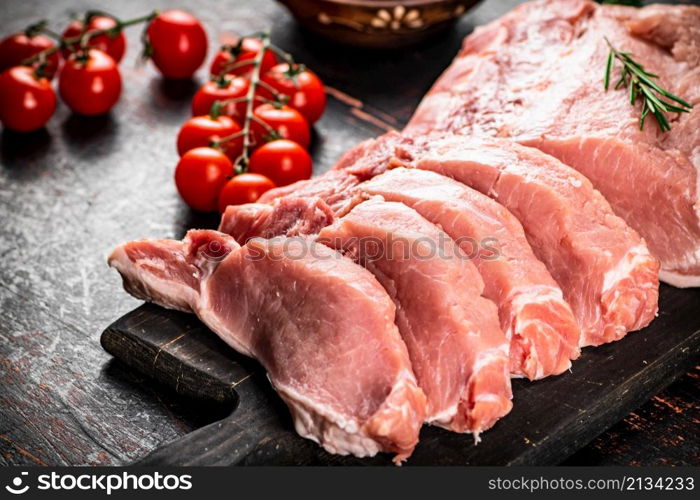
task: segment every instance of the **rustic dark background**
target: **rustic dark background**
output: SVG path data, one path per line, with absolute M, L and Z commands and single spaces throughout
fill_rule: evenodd
M 139 304 L 122 291 L 117 274 L 107 268 L 104 257 L 118 242 L 143 237 L 180 237 L 189 227 L 215 226 L 217 217 L 194 214 L 179 200 L 171 177 L 177 160 L 174 143 L 179 126 L 189 115 L 190 97 L 207 76 L 203 67 L 192 82 L 164 82 L 151 65 L 137 66 L 139 27 L 128 28 L 129 50 L 121 65 L 124 83 L 122 99 L 108 115 L 97 118 L 76 117 L 62 103 L 45 130 L 22 136 L 3 129 L 0 136 L 0 297 L 0 465 L 121 464 L 135 460 L 161 444 L 223 416 L 227 409 L 194 404 L 133 373 L 100 349 L 99 334 L 110 322 Z M 61 31 L 73 13 L 96 7 L 125 18 L 142 14 L 154 8 L 183 7 L 200 17 L 209 33 L 210 55 L 227 36 L 271 28 L 274 41 L 316 71 L 330 88 L 329 108 L 316 127 L 312 149 L 316 173 L 324 171 L 343 152 L 359 140 L 404 123 L 423 94 L 456 53 L 462 37 L 478 25 L 490 20 L 518 2 L 487 0 L 450 31 L 418 47 L 395 52 L 348 50 L 303 33 L 283 8 L 270 0 L 88 1 L 1 0 L 0 7 L 0 36 L 5 36 L 41 18 L 49 19 L 53 28 Z M 696 368 L 568 460 L 568 464 L 698 465 L 698 379 L 700 373 Z

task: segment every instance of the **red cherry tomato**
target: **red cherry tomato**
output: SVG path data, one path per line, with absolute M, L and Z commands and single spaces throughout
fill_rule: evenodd
M 152 48 L 151 58 L 158 69 L 166 78 L 190 78 L 203 63 L 207 52 L 207 38 L 206 33 L 200 22 L 191 14 L 178 10 L 168 10 L 158 15 L 150 24 L 147 30 L 147 36 Z
M 121 92 L 121 77 L 117 65 L 109 55 L 97 49 L 91 49 L 85 54 L 75 53 L 68 58 L 59 76 L 59 92 L 63 100 L 74 112 L 85 115 L 99 115 L 108 112 L 118 100 Z
M 226 74 L 244 75 L 250 72 L 253 68 L 253 64 L 239 64 L 235 68 L 231 68 L 234 64 L 246 61 L 253 62 L 262 47 L 262 43 L 259 39 L 253 38 L 243 38 L 239 44 L 233 45 L 224 45 L 214 58 L 210 68 L 211 75 L 219 75 L 226 70 Z M 276 56 L 271 50 L 267 50 L 262 59 L 260 73 L 263 74 L 273 67 L 277 62 Z
M 276 186 L 270 179 L 262 175 L 254 173 L 245 173 L 236 176 L 231 179 L 224 185 L 219 194 L 218 207 L 220 212 L 223 213 L 228 205 L 236 205 L 255 202 L 262 194 Z
M 326 106 L 326 94 L 323 84 L 316 74 L 302 66 L 291 67 L 286 62 L 275 66 L 262 76 L 262 80 L 281 94 L 289 98 L 287 104 L 301 113 L 307 120 L 311 124 L 315 123 L 322 115 Z M 263 87 L 260 92 L 265 97 L 272 98 L 272 93 Z
M 176 166 L 175 175 L 175 181 L 178 192 L 186 203 L 192 208 L 199 211 L 213 211 L 217 209 L 218 198 L 223 186 L 233 174 L 233 165 L 226 155 L 216 149 L 205 147 L 199 147 L 191 150 L 184 154 Z
M 0 74 L 0 120 L 6 128 L 21 132 L 28 132 L 41 128 L 51 118 L 56 106 L 56 96 L 49 80 L 45 78 L 40 78 L 36 76 L 32 68 L 24 66 L 16 66 Z
M 215 80 L 207 82 L 198 90 L 193 99 L 192 104 L 192 112 L 193 116 L 204 115 L 209 113 L 215 101 L 220 101 L 234 99 L 245 98 L 250 87 L 250 83 L 246 78 L 226 76 L 220 80 Z M 221 111 L 223 114 L 237 118 L 240 121 L 244 120 L 246 104 L 244 100 L 240 102 L 227 104 Z
M 277 106 L 270 104 L 263 104 L 254 109 L 253 115 L 258 119 L 267 124 L 277 134 L 283 138 L 291 140 L 301 145 L 302 147 L 307 148 L 310 141 L 310 132 L 308 123 L 304 117 L 296 110 L 286 105 L 281 106 Z M 251 125 L 251 130 L 255 146 L 260 146 L 265 143 L 269 139 L 277 139 L 267 128 L 254 120 Z
M 194 117 L 185 122 L 181 128 L 177 138 L 177 149 L 180 156 L 182 156 L 188 151 L 195 148 L 211 146 L 212 141 L 226 137 L 241 131 L 241 128 L 236 121 L 227 116 L 220 116 L 214 119 L 208 115 L 203 115 Z M 228 156 L 231 161 L 235 161 L 240 155 L 243 147 L 241 137 L 222 143 L 222 150 Z
M 18 66 L 25 60 L 44 50 L 49 49 L 54 47 L 54 43 L 47 37 L 40 34 L 32 36 L 23 33 L 19 33 L 7 37 L 0 42 L 0 73 L 14 66 Z M 53 78 L 60 64 L 60 56 L 58 52 L 55 52 L 46 57 L 46 65 L 43 70 L 43 76 L 49 79 Z
M 108 34 L 98 35 L 90 38 L 87 43 L 88 47 L 97 49 L 106 53 L 112 57 L 116 63 L 120 62 L 124 55 L 126 47 L 126 39 L 124 34 L 121 30 L 116 36 L 112 37 Z M 110 29 L 117 26 L 117 21 L 111 17 L 103 16 L 94 16 L 90 18 L 86 28 L 83 20 L 77 19 L 70 23 L 63 33 L 63 38 L 72 38 L 80 36 L 88 31 L 97 30 Z M 64 58 L 68 58 L 71 53 L 78 49 L 79 44 L 75 43 L 62 51 Z
M 249 172 L 261 174 L 269 178 L 278 186 L 284 186 L 301 180 L 310 179 L 312 172 L 312 160 L 308 152 L 297 143 L 286 139 L 282 139 L 269 142 L 263 145 L 252 154 L 249 161 Z

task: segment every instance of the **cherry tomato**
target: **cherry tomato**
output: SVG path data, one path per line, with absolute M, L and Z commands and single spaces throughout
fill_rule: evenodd
M 208 115 L 203 115 L 194 117 L 185 122 L 181 128 L 177 138 L 177 149 L 180 156 L 182 156 L 188 151 L 195 148 L 210 146 L 213 141 L 223 138 L 241 131 L 241 128 L 236 121 L 227 116 L 220 116 L 214 119 Z M 240 155 L 243 147 L 241 137 L 225 142 L 221 147 L 224 153 L 228 156 L 231 161 L 235 161 Z
M 32 36 L 23 33 L 19 33 L 7 37 L 0 42 L 0 73 L 14 66 L 18 66 L 25 60 L 44 50 L 49 49 L 54 47 L 54 43 L 47 37 L 40 34 Z M 49 79 L 53 78 L 60 64 L 60 56 L 58 52 L 55 52 L 46 57 L 46 64 L 43 70 L 43 76 Z
M 217 209 L 219 194 L 229 178 L 234 174 L 233 165 L 226 155 L 216 149 L 205 147 L 199 147 L 186 152 L 181 158 L 176 167 L 175 174 L 175 181 L 178 192 L 185 202 L 192 208 L 199 211 L 213 211 Z
M 158 69 L 166 78 L 190 78 L 203 63 L 207 52 L 207 38 L 206 33 L 200 22 L 191 14 L 178 10 L 169 10 L 161 13 L 151 22 L 147 30 L 147 36 L 152 48 L 151 58 Z
M 262 80 L 281 94 L 289 98 L 287 104 L 300 112 L 307 120 L 311 124 L 315 123 L 322 115 L 326 106 L 326 96 L 324 86 L 316 74 L 301 65 L 290 68 L 289 64 L 283 63 L 276 66 L 262 76 Z M 271 92 L 263 87 L 261 91 L 261 95 L 272 98 Z
M 28 132 L 41 128 L 51 118 L 56 106 L 56 97 L 50 82 L 47 78 L 37 77 L 33 69 L 25 66 L 16 66 L 0 74 L 0 120 L 6 128 L 21 132 Z
M 312 159 L 306 150 L 297 143 L 286 139 L 282 139 L 269 142 L 263 145 L 252 154 L 249 161 L 249 172 L 263 174 L 270 179 L 278 186 L 284 186 L 301 180 L 310 179 L 312 172 Z
M 113 59 L 105 53 L 96 49 L 90 49 L 86 54 L 76 53 L 71 55 L 66 62 L 59 76 L 59 92 L 63 100 L 74 112 L 85 115 L 99 115 L 108 112 L 118 100 L 121 92 L 121 78 L 119 70 Z
M 224 185 L 219 194 L 218 207 L 220 212 L 223 213 L 228 205 L 236 205 L 255 202 L 262 194 L 271 189 L 276 187 L 273 181 L 263 175 L 252 173 L 246 173 L 235 176 Z
M 298 143 L 304 148 L 308 147 L 310 140 L 310 133 L 309 126 L 305 118 L 296 110 L 286 105 L 280 106 L 269 104 L 263 104 L 254 109 L 253 115 L 273 129 L 282 138 L 289 139 Z M 269 139 L 276 139 L 267 128 L 253 120 L 251 127 L 254 143 L 257 147 L 265 143 Z
M 117 35 L 113 37 L 108 34 L 98 35 L 90 38 L 87 43 L 88 47 L 100 50 L 106 53 L 112 57 L 116 63 L 120 62 L 124 55 L 126 47 L 126 39 L 124 34 L 121 30 Z M 83 20 L 77 19 L 70 23 L 62 34 L 64 38 L 72 38 L 80 36 L 88 31 L 97 30 L 110 29 L 117 26 L 117 21 L 111 17 L 103 16 L 92 16 L 89 20 L 86 28 Z M 75 43 L 62 51 L 64 58 L 68 58 L 72 52 L 78 49 L 79 44 Z
M 225 76 L 221 79 L 213 80 L 206 83 L 198 90 L 193 99 L 192 104 L 192 112 L 193 116 L 204 115 L 209 113 L 215 101 L 233 99 L 245 98 L 250 87 L 250 83 L 246 78 Z M 240 102 L 227 104 L 222 110 L 222 113 L 236 118 L 240 121 L 244 120 L 246 104 L 244 100 Z
M 259 39 L 253 38 L 243 38 L 238 45 L 223 45 L 212 62 L 210 69 L 211 75 L 219 75 L 236 63 L 247 61 L 253 62 L 262 47 L 262 43 Z M 267 50 L 262 59 L 260 73 L 263 74 L 273 67 L 277 62 L 276 56 L 271 50 Z M 253 68 L 253 64 L 241 64 L 234 68 L 228 69 L 227 74 L 244 75 L 250 72 Z

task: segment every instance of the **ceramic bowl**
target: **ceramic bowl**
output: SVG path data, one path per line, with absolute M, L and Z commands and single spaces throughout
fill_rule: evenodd
M 329 39 L 350 45 L 374 48 L 396 48 L 416 43 L 448 27 L 480 0 L 321 0 L 320 0 L 277 0 L 287 7 L 298 21 L 309 30 Z

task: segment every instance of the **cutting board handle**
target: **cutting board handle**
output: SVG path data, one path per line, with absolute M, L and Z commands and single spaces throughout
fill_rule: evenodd
M 151 304 L 145 304 L 111 324 L 101 335 L 101 344 L 105 350 L 135 370 L 158 381 L 176 392 L 195 401 L 217 402 L 234 409 L 229 416 L 164 445 L 138 461 L 137 465 L 228 465 L 242 462 L 253 463 L 273 455 L 280 460 L 297 460 L 300 449 L 306 448 L 295 434 L 287 411 L 272 389 L 263 370 L 256 362 L 237 353 L 212 333 L 193 315 L 165 309 Z M 314 445 L 307 450 L 308 459 L 313 461 L 319 454 L 318 447 Z
M 311 440 L 301 439 L 294 431 L 288 412 L 273 390 L 264 374 L 257 374 L 242 382 L 237 389 L 240 395 L 240 403 L 229 416 L 220 421 L 210 424 L 180 438 L 165 444 L 133 464 L 140 466 L 213 466 L 236 465 L 266 465 L 272 463 L 279 465 L 326 465 L 344 460 L 346 464 L 358 461 L 352 457 L 331 456 Z M 382 463 L 390 463 L 388 458 L 382 457 Z
M 235 387 L 240 381 L 248 378 L 257 367 L 253 361 L 237 354 L 210 331 L 193 315 L 166 309 L 150 304 L 145 304 L 130 313 L 120 318 L 105 329 L 101 336 L 101 344 L 105 350 L 135 370 L 158 381 L 181 395 L 189 398 L 212 401 L 235 406 L 239 399 Z
M 233 413 L 231 416 L 198 429 L 180 438 L 165 444 L 133 464 L 139 466 L 199 466 L 228 465 L 236 463 L 243 459 L 249 450 L 246 446 L 240 446 L 242 435 L 245 431 L 235 420 Z M 243 439 L 247 442 L 251 439 Z

